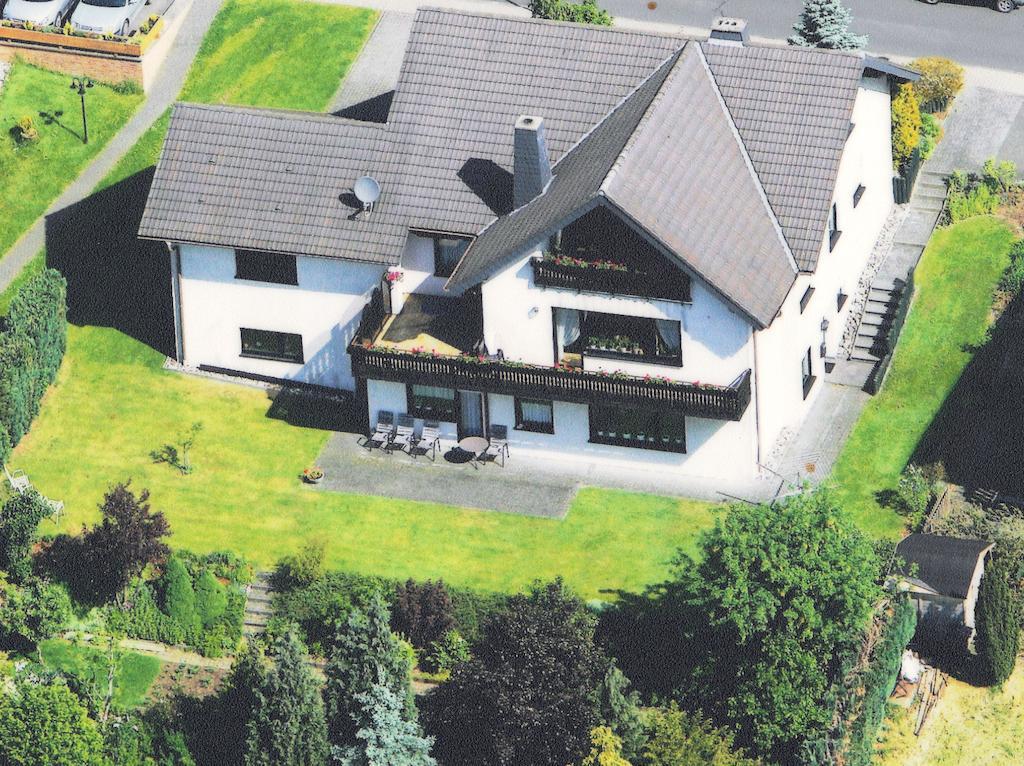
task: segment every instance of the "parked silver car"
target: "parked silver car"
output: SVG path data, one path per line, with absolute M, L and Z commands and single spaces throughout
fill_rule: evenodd
M 55 26 L 62 26 L 70 14 L 77 0 L 8 0 L 3 10 L 2 19 L 30 23 L 42 26 L 50 25 Z
M 71 23 L 77 29 L 89 32 L 127 36 L 135 20 L 145 9 L 145 0 L 82 0 L 71 17 Z

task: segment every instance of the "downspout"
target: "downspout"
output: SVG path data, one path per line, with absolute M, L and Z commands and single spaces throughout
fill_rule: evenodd
M 184 364 L 183 320 L 181 307 L 180 264 L 180 251 L 177 245 L 166 242 L 170 257 L 173 314 L 175 338 L 175 358 L 178 364 Z

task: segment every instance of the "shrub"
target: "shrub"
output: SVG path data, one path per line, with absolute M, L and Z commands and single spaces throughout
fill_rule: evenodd
M 578 3 L 574 3 L 567 0 L 531 0 L 529 8 L 534 18 L 607 26 L 611 26 L 613 18 L 607 11 L 599 7 L 596 0 L 582 0 Z
M 182 563 L 177 558 L 173 557 L 168 562 L 162 580 L 164 599 L 164 610 L 168 616 L 180 625 L 187 637 L 195 631 L 198 620 L 195 593 L 190 576 Z
M 991 191 L 988 186 L 969 179 L 962 188 L 960 179 L 951 179 L 946 209 L 947 222 L 953 224 L 977 216 L 994 214 L 998 208 L 1000 203 L 1000 197 Z
M 980 678 L 988 684 L 999 684 L 1005 681 L 1014 670 L 1018 648 L 1020 629 L 1020 611 L 1019 600 L 1011 591 L 1008 584 L 1008 566 L 997 554 L 990 562 L 982 579 L 975 610 L 977 634 L 975 641 Z
M 425 671 L 432 673 L 438 673 L 451 672 L 456 667 L 470 658 L 470 651 L 468 642 L 455 630 L 451 630 L 439 639 L 431 644 L 428 651 L 421 657 L 419 664 Z
M 23 494 L 16 494 L 7 500 L 0 512 L 0 569 L 6 570 L 14 580 L 23 580 L 31 573 L 30 551 L 38 536 L 37 532 L 39 523 L 50 514 L 50 510 L 41 496 L 36 491 L 30 491 Z
M 899 172 L 903 171 L 920 142 L 922 127 L 922 121 L 920 109 L 913 86 L 909 83 L 901 86 L 897 95 L 892 104 L 892 145 L 894 168 Z
M 30 143 L 38 140 L 39 134 L 31 116 L 25 115 L 18 119 L 13 130 L 16 142 L 20 144 Z
M 54 636 L 67 625 L 73 615 L 70 597 L 62 586 L 39 579 L 32 579 L 21 588 L 9 584 L 2 595 L 4 603 L 0 607 L 0 631 L 7 641 L 26 646 L 37 647 L 40 642 Z
M 1010 251 L 1010 263 L 1001 278 L 998 289 L 1006 294 L 1011 298 L 1020 294 L 1024 289 L 1024 238 L 1014 243 Z
M 922 126 L 920 144 L 920 152 L 922 159 L 926 159 L 931 155 L 934 150 L 941 132 L 941 128 L 938 121 L 933 115 L 924 113 L 922 115 Z
M 994 158 L 989 158 L 984 163 L 982 170 L 981 179 L 985 186 L 994 194 L 1006 194 L 1016 182 L 1017 168 L 1014 162 L 1006 160 L 998 161 Z
M 900 512 L 907 517 L 910 527 L 915 531 L 919 530 L 924 521 L 933 497 L 934 484 L 926 476 L 924 471 L 918 466 L 911 464 L 904 469 L 899 480 L 897 491 L 900 503 Z
M 419 584 L 411 579 L 397 587 L 392 608 L 391 629 L 404 636 L 418 649 L 427 649 L 435 642 L 443 639 L 455 626 L 454 611 L 452 601 L 443 581 L 426 581 Z
M 10 455 L 12 447 L 10 435 L 5 424 L 0 421 L 0 463 L 6 463 L 6 462 Z
M 290 583 L 300 585 L 308 585 L 323 576 L 324 571 L 325 543 L 322 539 L 305 543 L 297 553 L 284 557 L 279 563 L 277 569 L 278 577 Z
M 123 80 L 113 84 L 110 87 L 114 92 L 123 95 L 140 95 L 144 93 L 142 86 L 136 82 L 131 80 Z M 144 34 L 147 30 L 139 30 Z
M 945 58 L 936 56 L 917 58 L 908 65 L 922 75 L 921 79 L 914 84 L 915 93 L 921 105 L 936 101 L 949 100 L 955 97 L 964 86 L 964 68 L 955 62 Z
M 219 620 L 223 617 L 227 607 L 227 596 L 223 585 L 218 582 L 209 569 L 204 569 L 196 580 L 195 589 L 195 609 L 198 617 L 203 627 L 209 629 Z
M 755 762 L 746 758 L 734 749 L 733 735 L 727 730 L 717 730 L 704 718 L 684 712 L 673 701 L 668 708 L 655 710 L 650 717 L 650 739 L 643 749 L 644 763 L 648 766 L 703 766 L 708 763 L 723 766 L 755 766 Z

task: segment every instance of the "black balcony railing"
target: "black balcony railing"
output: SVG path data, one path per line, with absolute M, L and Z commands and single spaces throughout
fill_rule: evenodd
M 636 296 L 683 302 L 690 302 L 690 280 L 682 271 L 666 269 L 664 273 L 656 273 L 588 266 L 584 267 L 560 264 L 550 260 L 536 258 L 531 261 L 535 285 L 581 291 Z
M 350 348 L 353 374 L 358 378 L 466 389 L 519 396 L 585 403 L 592 402 L 663 407 L 695 416 L 723 420 L 740 420 L 749 404 L 751 395 L 750 370 L 745 371 L 729 386 L 714 386 L 666 381 L 658 378 L 547 367 L 476 357 L 433 356 L 353 344 Z

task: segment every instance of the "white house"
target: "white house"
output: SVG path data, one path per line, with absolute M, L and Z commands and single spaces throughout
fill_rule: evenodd
M 603 28 L 422 9 L 417 15 L 386 124 L 275 110 L 178 104 L 152 186 L 139 236 L 168 242 L 171 254 L 178 360 L 188 366 L 352 390 L 370 421 L 382 410 L 438 421 L 449 438 L 486 433 L 489 425 L 507 425 L 512 452 L 588 464 L 647 465 L 704 477 L 754 477 L 784 430 L 799 428 L 842 337 L 852 294 L 892 205 L 890 93 L 914 73 L 859 53 L 750 45 L 741 27 L 721 23 L 708 41 Z M 367 208 L 352 194 L 356 180 L 375 178 L 380 198 Z

